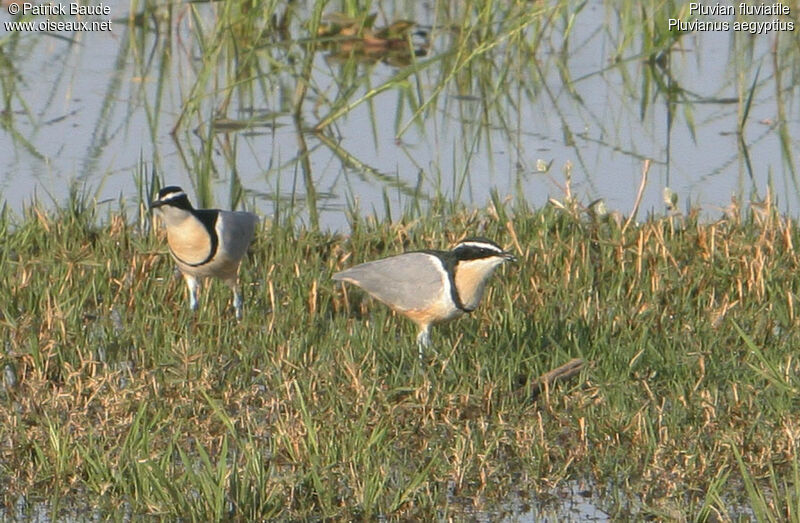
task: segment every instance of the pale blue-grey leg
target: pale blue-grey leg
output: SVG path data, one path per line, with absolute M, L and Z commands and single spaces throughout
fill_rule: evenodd
M 196 311 L 198 307 L 198 294 L 199 282 L 197 278 L 193 276 L 188 274 L 184 274 L 184 278 L 186 282 L 189 293 L 189 306 L 192 311 Z
M 421 329 L 417 337 L 417 342 L 420 362 L 424 361 L 423 360 L 423 350 L 429 346 L 430 344 L 429 326 L 425 326 L 421 328 Z
M 233 291 L 233 304 L 235 311 L 235 316 L 237 320 L 241 320 L 243 316 L 242 310 L 243 306 L 243 299 L 241 291 L 238 284 L 232 287 Z

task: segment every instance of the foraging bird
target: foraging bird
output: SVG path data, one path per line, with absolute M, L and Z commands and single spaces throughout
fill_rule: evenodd
M 194 209 L 184 191 L 178 186 L 169 186 L 160 190 L 157 199 L 151 202 L 151 207 L 161 215 L 166 225 L 168 243 L 170 252 L 185 280 L 189 291 L 190 308 L 195 311 L 198 305 L 197 292 L 201 280 L 207 277 L 215 277 L 220 279 L 233 290 L 233 304 L 237 320 L 242 318 L 242 297 L 238 282 L 238 272 L 240 263 L 252 241 L 258 218 L 255 214 L 248 212 L 238 212 L 213 209 Z
M 432 325 L 456 318 L 475 309 L 483 295 L 488 278 L 501 263 L 508 261 L 515 261 L 515 257 L 490 240 L 479 238 L 464 239 L 450 251 L 426 250 L 411 252 L 361 264 L 333 275 L 332 279 L 357 285 L 374 297 L 413 321 L 419 328 L 417 342 L 421 348 L 430 345 L 429 329 Z

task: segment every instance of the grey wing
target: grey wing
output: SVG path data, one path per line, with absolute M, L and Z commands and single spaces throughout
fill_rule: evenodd
M 334 280 L 345 281 L 359 286 L 377 299 L 391 306 L 402 310 L 423 309 L 435 301 L 442 286 L 447 284 L 447 275 L 439 260 L 434 256 L 423 253 L 408 253 L 358 265 L 333 275 Z
M 224 245 L 228 246 L 227 250 L 237 258 L 242 258 L 246 252 L 253 238 L 258 218 L 255 214 L 247 212 L 241 212 L 221 211 L 222 217 L 222 226 L 218 225 L 218 232 Z

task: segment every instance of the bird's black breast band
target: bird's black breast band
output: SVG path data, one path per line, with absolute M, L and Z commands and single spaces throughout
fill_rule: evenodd
M 216 229 L 216 224 L 219 217 L 219 211 L 215 209 L 203 209 L 201 210 L 191 210 L 192 214 L 203 224 L 210 238 L 210 248 L 208 256 L 202 261 L 195 263 L 190 263 L 183 260 L 174 253 L 170 247 L 170 252 L 176 261 L 191 267 L 200 267 L 208 263 L 213 260 L 217 253 L 219 245 L 219 240 Z
M 421 252 L 435 256 L 441 263 L 444 269 L 447 274 L 450 285 L 450 289 L 451 297 L 456 307 L 460 310 L 466 313 L 471 313 L 475 308 L 466 308 L 459 294 L 455 281 L 455 272 L 458 261 L 452 253 L 446 251 L 426 250 Z

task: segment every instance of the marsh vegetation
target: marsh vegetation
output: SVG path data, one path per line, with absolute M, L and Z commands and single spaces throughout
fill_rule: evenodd
M 591 500 L 612 517 L 733 518 L 737 505 L 778 520 L 793 515 L 796 504 L 797 375 L 798 224 L 767 207 L 702 224 L 695 215 L 652 218 L 640 224 L 590 219 L 575 201 L 538 210 L 498 202 L 480 211 L 441 201 L 425 216 L 411 211 L 391 222 L 354 216 L 349 236 L 266 221 L 242 271 L 247 303 L 244 321 L 236 324 L 224 285 L 210 286 L 196 315 L 185 307 L 184 286 L 165 250 L 163 232 L 137 228 L 130 216 L 116 212 L 101 216 L 90 204 L 48 211 L 31 207 L 19 221 L 3 218 L 0 297 L 4 336 L 1 419 L 3 498 L 9 511 L 20 497 L 47 500 L 54 511 L 77 504 L 104 514 L 134 513 L 198 519 L 448 517 L 484 512 L 496 515 L 541 505 L 553 488 L 590 477 Z M 425 366 L 418 361 L 413 326 L 355 292 L 346 297 L 328 276 L 351 263 L 416 248 L 447 247 L 460 237 L 451 231 L 471 231 L 506 240 L 522 261 L 498 274 L 479 311 L 439 329 Z M 590 363 L 579 376 L 531 398 L 525 388 L 534 378 L 576 356 Z M 512 494 L 522 505 L 509 505 Z
M 106 81 L 84 94 L 101 102 L 89 123 L 76 117 L 71 84 L 90 35 L 0 33 L 0 85 L 8 198 L 0 219 L 0 370 L 0 495 L 3 517 L 23 517 L 41 506 L 49 514 L 141 515 L 190 519 L 439 519 L 561 514 L 564 491 L 613 518 L 796 520 L 800 493 L 797 336 L 797 183 L 794 165 L 796 42 L 787 35 L 727 35 L 726 61 L 698 51 L 712 40 L 667 30 L 666 19 L 688 16 L 684 2 L 459 2 L 214 2 L 114 4 L 115 28 Z M 360 294 L 334 285 L 329 275 L 345 266 L 411 249 L 448 248 L 465 236 L 488 236 L 515 253 L 521 262 L 497 275 L 477 312 L 437 330 L 432 352 L 421 366 L 414 343 L 414 327 Z M 186 310 L 184 288 L 146 207 L 158 185 L 183 184 L 199 206 L 256 209 L 264 218 L 242 271 L 246 317 L 237 324 L 221 284 L 205 288 L 198 313 Z M 587 363 L 579 375 L 531 395 L 535 378 L 577 357 Z M 723 68 L 724 83 L 697 88 L 687 55 Z M 43 97 L 28 88 L 38 74 L 58 78 Z M 14 193 L 34 173 L 46 197 Z M 707 185 L 720 194 L 709 207 L 692 204 Z M 34 73 L 25 68 L 43 54 L 50 67 Z M 610 88 L 598 99 L 595 80 Z

